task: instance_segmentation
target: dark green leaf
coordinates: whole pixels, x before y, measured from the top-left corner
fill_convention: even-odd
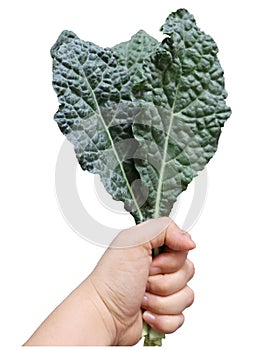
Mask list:
[[[148,201],[151,205],[143,209],[143,215],[148,218],[169,215],[172,207],[178,196],[186,188],[198,171],[202,170],[215,153],[222,126],[231,113],[230,108],[225,104],[226,92],[224,86],[223,71],[217,57],[217,46],[211,37],[203,33],[196,25],[194,18],[185,10],[181,9],[169,16],[161,30],[168,36],[159,47],[155,53],[145,60],[143,75],[146,79],[142,83],[137,85],[137,97],[149,103],[148,112],[142,110],[141,115],[137,117],[133,126],[134,137],[139,141],[138,155],[145,154],[145,159],[136,159],[136,166],[144,185],[150,189]]]
[[[70,142],[74,144],[76,154],[80,164],[84,170],[99,174],[106,189],[116,200],[122,200],[125,204],[125,208],[133,214],[137,221],[142,221],[143,217],[138,202],[139,195],[133,192],[132,182],[137,176],[137,171],[126,166],[126,159],[132,156],[136,146],[136,142],[131,136],[131,124],[138,110],[131,101],[132,97],[129,87],[130,83],[130,75],[128,69],[117,64],[116,56],[111,49],[104,49],[89,42],[82,41],[72,32],[64,31],[50,52],[53,58],[53,86],[58,95],[60,106],[55,118],[61,130]],[[125,151],[121,140],[132,140],[126,144]]]
[[[133,36],[130,41],[124,42],[117,45],[113,47],[113,51],[117,54],[118,58],[118,64],[119,64],[128,68],[130,72],[133,84],[135,84],[143,79],[143,65],[146,59],[155,52],[159,44],[157,40],[150,36],[145,32],[145,31],[141,30]]]

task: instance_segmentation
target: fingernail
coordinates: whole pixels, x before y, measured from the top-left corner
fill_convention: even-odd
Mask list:
[[[144,320],[148,323],[153,323],[155,320],[155,316],[151,313],[149,311],[145,311],[144,314]]]
[[[158,267],[151,266],[149,272],[150,275],[156,275],[161,273],[161,269]]]
[[[186,237],[187,240],[190,241],[195,245],[195,243],[192,239],[191,235],[186,231],[183,230],[181,231],[184,237]]]
[[[148,299],[147,295],[144,295],[142,303],[142,306],[145,307],[148,305]]]
[[[186,236],[190,238],[191,238],[191,236],[187,231],[183,230],[181,230],[181,233]]]

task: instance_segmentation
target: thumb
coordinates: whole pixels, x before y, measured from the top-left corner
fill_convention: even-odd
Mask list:
[[[163,218],[151,219],[146,221],[131,228],[122,231],[122,234],[117,236],[115,240],[112,242],[111,247],[120,248],[136,246],[141,245],[146,245],[152,248],[160,247],[164,245],[168,246],[171,250],[190,250],[195,248],[195,244],[192,240],[190,236],[187,232],[181,230],[174,222],[171,218],[167,217],[161,217]]]
[[[151,247],[156,248],[165,245],[169,248],[176,251],[179,250],[183,251],[188,250],[194,249],[196,246],[189,233],[180,229],[173,220],[168,217],[162,217],[164,218],[154,219],[151,225],[160,226],[164,228],[157,236],[150,240]]]

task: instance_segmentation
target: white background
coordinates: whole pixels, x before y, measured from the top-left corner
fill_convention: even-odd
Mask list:
[[[214,37],[220,49],[219,57],[225,72],[228,103],[234,112],[223,130],[217,154],[207,167],[209,179],[207,200],[202,214],[191,233],[198,247],[190,256],[196,267],[196,275],[191,285],[196,294],[196,302],[186,313],[186,323],[175,335],[169,335],[163,345],[167,348],[184,350],[203,349],[250,349],[258,350],[264,348],[263,331],[264,296],[263,269],[264,264],[263,251],[263,137],[264,129],[263,100],[263,34],[261,1],[238,1],[229,0],[215,1],[146,1],[142,0],[124,1],[66,1],[14,1],[2,2],[0,7],[1,43],[0,87],[1,91],[1,193],[0,295],[0,347],[6,349],[19,347],[47,315],[93,268],[104,250],[82,239],[72,231],[63,218],[57,204],[54,183],[55,166],[58,153],[64,139],[52,118],[59,104],[51,85],[51,61],[49,50],[63,29],[73,30],[80,38],[94,42],[102,46],[111,46],[127,39],[139,29],[143,29],[160,40],[159,27],[171,11],[184,7],[194,14],[199,27]],[[112,226],[111,215],[107,215],[105,223]],[[84,174],[88,182],[93,181],[91,174]],[[91,205],[101,210],[98,202]],[[127,227],[132,223],[128,218]]]

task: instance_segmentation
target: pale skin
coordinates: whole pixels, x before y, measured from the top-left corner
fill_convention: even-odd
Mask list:
[[[194,295],[192,290],[187,284],[194,275],[194,267],[191,261],[187,259],[188,251],[195,248],[195,244],[191,239],[189,234],[183,231],[169,218],[161,218],[148,221],[135,227],[122,231],[106,251],[91,274],[49,315],[24,345],[65,346],[69,345],[76,346],[80,345],[92,346],[96,345],[103,346],[130,346],[135,344],[141,339],[143,320],[156,330],[166,333],[171,333],[177,330],[184,322],[183,311],[193,303]],[[163,246],[167,248],[157,257],[152,260],[152,249]],[[141,244],[143,235],[146,239]],[[128,241],[133,236],[133,242]]]

